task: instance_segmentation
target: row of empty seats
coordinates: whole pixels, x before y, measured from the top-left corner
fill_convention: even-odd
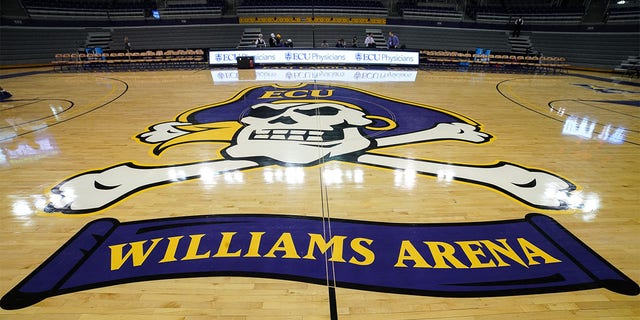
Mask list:
[[[564,57],[544,56],[537,56],[497,54],[491,54],[490,51],[484,50],[483,53],[474,53],[451,51],[443,51],[423,50],[420,52],[423,62],[429,67],[434,68],[457,69],[461,67],[480,69],[484,71],[527,73],[565,73],[568,66]]]
[[[303,2],[292,0],[276,0],[272,1],[256,0],[244,0],[236,9],[238,16],[265,15],[297,15],[312,14],[342,16],[346,15],[357,16],[371,16],[373,17],[388,16],[388,10],[380,0],[349,0],[345,1],[335,0],[315,0],[312,2]]]
[[[254,16],[288,16],[318,14],[327,16],[382,17],[394,16],[396,10],[405,20],[428,20],[454,22],[461,22],[467,18],[483,23],[500,24],[510,23],[517,16],[523,16],[527,24],[545,24],[574,25],[581,24],[587,13],[590,2],[579,0],[526,0],[504,1],[495,0],[475,1],[440,0],[401,0],[396,3],[387,3],[380,0],[315,0],[307,3],[297,0],[248,0],[231,2],[227,0],[167,0],[161,1],[145,0],[20,0],[31,19],[67,20],[80,19],[84,20],[131,21],[153,19],[171,19],[176,20],[193,19],[222,18],[230,7],[235,7],[235,12],[239,17]],[[602,23],[630,24],[640,22],[640,6],[636,3],[618,4],[609,0]]]
[[[606,16],[605,19],[607,23],[618,23],[622,24],[629,23],[636,23],[636,24],[640,22],[640,4],[634,4],[630,5],[625,5],[611,6],[607,8]]]
[[[573,1],[562,2],[558,1],[485,1],[480,4],[447,0],[429,0],[425,1],[407,0],[400,0],[397,5],[398,11],[404,19],[413,20],[418,19],[453,22],[461,22],[467,16],[480,22],[486,23],[505,24],[512,22],[518,16],[524,17],[528,24],[580,24],[586,11],[584,3]]]
[[[255,6],[260,7],[268,6],[279,7],[287,7],[291,6],[306,7],[314,6],[319,7],[366,7],[375,8],[373,7],[385,8],[382,2],[378,0],[325,0],[303,1],[305,2],[294,0],[245,0],[240,3],[241,7]]]
[[[95,20],[125,20],[157,19],[161,17],[165,19],[206,18],[220,18],[226,8],[226,0],[210,0],[197,4],[168,4],[158,7],[155,0],[95,0],[91,1],[75,0],[23,0],[24,8],[32,19],[47,19],[70,20],[74,19]]]
[[[461,22],[464,17],[464,12],[461,10],[456,2],[428,3],[424,3],[406,0],[398,1],[397,8],[402,17],[406,19],[422,19],[442,21]]]
[[[640,56],[636,55],[637,56],[630,56],[617,67],[613,70],[617,73],[620,73],[627,76],[640,78]]]
[[[90,53],[57,53],[52,63],[54,70],[63,71],[126,71],[149,70],[180,69],[199,69],[207,66],[204,51],[200,49],[192,50],[150,50],[138,52],[116,52],[102,53],[98,52]]]
[[[121,1],[107,0],[84,1],[80,0],[22,0],[22,4],[29,15],[32,19],[42,19],[65,20],[79,19],[88,20],[130,20],[143,19],[156,5],[154,0],[125,0]]]
[[[514,0],[510,1],[488,0],[479,3],[477,6],[471,6],[472,14],[478,22],[487,23],[504,24],[511,23],[516,17],[520,16],[524,18],[526,24],[560,24],[564,25],[577,24],[581,23],[586,11],[586,2],[582,0]]]
[[[506,24],[511,22],[517,17],[523,17],[527,24],[560,24],[564,25],[569,24],[581,24],[584,14],[584,8],[579,8],[575,9],[571,8],[551,8],[543,10],[532,11],[532,10],[521,11],[513,10],[506,10],[502,7],[480,7],[476,13],[476,20],[477,22]]]
[[[22,3],[25,8],[45,8],[88,9],[126,9],[135,8],[139,9],[155,7],[156,3],[152,0],[121,0],[117,1],[111,0],[93,0],[89,1],[79,0],[22,0]]]

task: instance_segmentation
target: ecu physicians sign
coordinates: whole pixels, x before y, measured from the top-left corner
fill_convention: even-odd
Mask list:
[[[236,57],[250,56],[254,57],[255,63],[259,65],[280,65],[284,64],[305,65],[370,65],[419,66],[419,52],[411,50],[388,50],[346,49],[277,49],[273,50],[265,49],[260,50],[222,50],[209,52],[209,64],[212,66],[237,65]]]
[[[638,285],[610,264],[552,219],[541,214],[530,214],[521,220],[451,224],[400,224],[331,219],[331,234],[324,236],[322,218],[298,216],[249,214],[197,216],[121,223],[111,218],[99,219],[88,224],[43,264],[2,298],[0,306],[5,309],[24,308],[51,296],[106,286],[147,280],[202,276],[249,276],[291,280],[319,284],[326,283],[326,274],[334,274],[337,287],[384,292],[449,297],[481,297],[569,291],[603,287],[620,294],[635,295],[639,293]]]

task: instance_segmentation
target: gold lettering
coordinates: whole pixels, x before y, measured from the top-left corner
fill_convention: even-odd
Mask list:
[[[286,97],[293,98],[303,98],[308,96],[308,90],[292,90],[284,93],[285,98]]]
[[[280,98],[284,97],[291,98],[305,98],[310,96],[318,98],[325,97],[329,97],[333,95],[334,89],[324,90],[312,89],[314,90],[291,90],[287,91],[281,90],[269,91],[265,91],[259,99]]]
[[[286,258],[301,258],[297,253],[292,237],[290,233],[283,233],[273,246],[268,253],[263,256],[266,257],[276,257],[275,252],[279,251],[283,251],[285,254],[281,257]]]
[[[344,241],[346,238],[346,236],[334,236],[328,241],[330,242],[325,242],[324,237],[319,234],[313,234],[309,233],[310,239],[307,254],[302,258],[315,260],[314,253],[314,248],[317,246],[321,253],[325,253],[332,246],[331,257],[327,260],[337,262],[346,262],[343,257],[343,253]]]
[[[125,262],[131,257],[132,263],[134,267],[142,265],[150,254],[154,249],[157,245],[163,238],[157,238],[151,240],[151,245],[145,252],[144,245],[148,240],[133,242],[126,244],[121,244],[109,246],[111,250],[111,271],[120,269]],[[123,255],[123,250],[126,245],[129,245],[130,247],[129,251]]]
[[[372,239],[362,238],[354,238],[350,243],[351,248],[357,253],[361,255],[365,259],[359,260],[354,257],[349,258],[349,263],[357,265],[369,265],[373,263],[375,259],[375,255],[373,251],[366,247],[362,244],[364,241],[367,245],[371,245],[373,241]]]
[[[266,233],[264,232],[250,232],[251,236],[251,240],[247,252],[243,257],[261,257],[259,253],[259,248],[262,236]]]
[[[220,233],[224,236],[222,237],[221,242],[217,252],[213,257],[239,257],[241,254],[242,250],[240,249],[232,253],[228,252],[233,236],[237,233],[235,232],[222,232]]]
[[[410,260],[414,262],[414,268],[431,268],[432,266],[428,264],[424,258],[422,257],[418,251],[412,244],[409,240],[402,240],[401,246],[397,262],[393,267],[407,267],[404,260]]]
[[[169,240],[165,254],[165,255],[163,259],[159,261],[159,263],[172,262],[177,260],[175,257],[177,249],[179,242],[183,237],[184,236],[177,236],[173,237],[166,238]]]
[[[201,239],[206,235],[204,234],[196,234],[194,235],[190,235],[191,240],[190,240],[186,255],[180,260],[191,260],[202,259],[210,257],[210,251],[200,254],[198,254],[198,251],[200,244]]]
[[[518,238],[517,240],[526,256],[528,259],[528,265],[536,265],[540,263],[532,258],[539,257],[543,259],[545,264],[562,262],[552,256],[523,238]]]
[[[323,90],[319,90],[315,89],[316,90],[311,90],[311,96],[314,97],[329,97],[333,95],[334,90],[332,89],[326,90],[326,92],[323,96],[322,91]]]
[[[509,258],[519,264],[525,267],[529,267],[507,243],[505,239],[497,239],[495,240],[503,245],[501,246],[491,241],[487,240],[480,240],[481,243],[484,244],[498,262],[497,267],[511,266],[503,260],[499,254]]]
[[[435,262],[434,268],[452,268],[444,261],[446,260],[450,262],[455,268],[469,268],[466,266],[456,258],[452,255],[455,253],[455,248],[450,244],[443,242],[433,242],[425,241],[424,243],[428,245]]]
[[[488,262],[481,262],[478,256],[486,258],[485,254],[482,250],[482,247],[479,241],[459,241],[454,243],[459,245],[471,263],[470,268],[482,268],[497,267],[494,261],[490,259]],[[478,247],[473,249],[472,246]]]
[[[277,98],[282,97],[282,93],[286,91],[265,91],[263,95],[260,97],[258,98],[260,99]]]

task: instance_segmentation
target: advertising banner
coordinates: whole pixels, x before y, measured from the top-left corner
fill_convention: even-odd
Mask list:
[[[315,65],[373,65],[418,66],[419,62],[419,52],[415,51],[350,49],[279,49],[273,50],[262,49],[258,50],[213,50],[209,52],[209,64],[212,66],[237,65],[237,57],[252,56],[256,65],[279,65],[283,64],[304,65],[308,64]]]

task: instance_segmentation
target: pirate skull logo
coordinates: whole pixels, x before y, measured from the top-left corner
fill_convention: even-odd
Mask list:
[[[362,135],[360,127],[368,125],[372,123],[362,111],[353,109],[334,103],[263,103],[252,106],[247,114],[240,120],[244,127],[240,129],[234,144],[225,150],[226,155],[231,158],[255,158],[266,157],[283,163],[296,164],[308,164],[327,157],[342,155],[365,149],[371,144],[370,140]]]
[[[131,163],[120,164],[104,169],[82,173],[61,182],[51,190],[50,202],[43,211],[74,214],[94,212],[104,209],[133,194],[151,187],[201,177],[204,172],[216,174],[270,165],[307,166],[329,161],[347,161],[376,167],[409,170],[425,176],[438,176],[445,172],[452,173],[452,179],[488,187],[534,208],[552,210],[563,210],[580,205],[572,193],[577,187],[568,180],[549,172],[502,161],[483,165],[459,164],[433,160],[404,158],[368,152],[383,147],[433,141],[454,140],[478,144],[489,141],[493,136],[482,131],[480,125],[462,116],[431,107],[396,100],[354,88],[312,84],[301,84],[291,89],[275,85],[250,88],[226,102],[194,109],[179,115],[175,120],[154,125],[136,137],[142,142],[156,145],[154,153],[159,154],[167,148],[185,143],[197,141],[228,142],[228,146],[221,151],[222,158],[168,166],[141,166]]]

